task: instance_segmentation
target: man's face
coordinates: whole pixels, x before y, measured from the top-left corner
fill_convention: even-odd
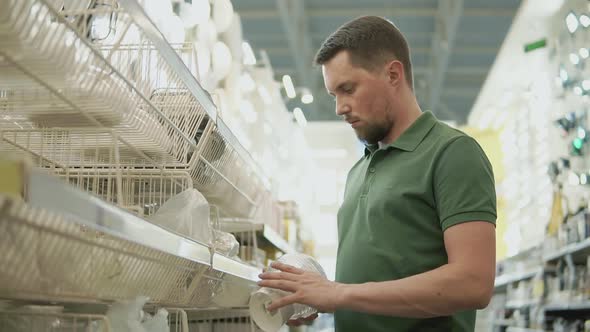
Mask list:
[[[341,51],[322,66],[324,81],[327,91],[335,98],[336,106],[336,113],[344,118],[355,131],[358,138],[366,143],[375,144],[384,139],[393,126],[392,106],[388,99],[389,91],[388,76],[386,70],[371,72],[359,66],[355,66],[351,63],[348,51]]]

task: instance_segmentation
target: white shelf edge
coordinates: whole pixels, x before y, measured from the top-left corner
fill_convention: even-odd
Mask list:
[[[282,238],[282,237],[269,227],[265,225],[263,231],[263,236],[271,243],[279,249],[284,253],[287,254],[296,253],[296,250],[290,246],[286,240]]]
[[[234,219],[236,220],[224,221],[220,221],[220,225],[222,230],[228,232],[235,233],[253,231],[259,232],[265,239],[278,249],[285,253],[296,253],[297,251],[284,239],[271,228],[265,224],[257,223],[247,219]]]
[[[79,190],[64,183],[59,179],[33,169],[28,176],[28,197],[30,205],[65,215],[71,220],[102,232],[130,241],[205,265],[210,266],[210,251],[207,245],[180,236],[127,212],[85,192]],[[253,282],[259,281],[258,275],[261,271],[256,268],[218,254],[214,254],[212,268],[217,271],[223,272]]]
[[[573,301],[571,302],[556,302],[548,303],[548,304],[544,306],[544,310],[547,311],[562,311],[585,310],[590,310],[590,300],[586,300],[588,301],[581,301],[577,302]]]
[[[555,252],[545,255],[543,255],[543,261],[548,262],[553,261],[568,254],[575,254],[583,250],[590,248],[590,237],[580,242],[570,244],[560,249]]]
[[[502,287],[510,283],[523,280],[529,279],[533,277],[537,274],[542,271],[542,267],[538,267],[536,268],[525,271],[505,274],[495,278],[494,288]]]

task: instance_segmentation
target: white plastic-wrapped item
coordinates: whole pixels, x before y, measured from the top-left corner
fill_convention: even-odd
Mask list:
[[[266,310],[267,306],[273,301],[289,294],[290,293],[279,290],[263,287],[251,295],[249,303],[249,309],[253,320],[260,328],[266,332],[277,332],[288,320],[308,317],[317,312],[317,310],[311,307],[305,305],[297,304],[288,305],[273,312]],[[280,257],[277,261],[308,271],[318,273],[325,277],[327,277],[322,267],[313,257],[302,254],[287,254]],[[273,268],[269,271],[276,271]]]
[[[165,308],[160,308],[154,316],[147,314],[144,322],[141,323],[146,332],[171,332],[168,323],[168,312]]]
[[[184,191],[174,196],[167,201],[151,216],[146,219],[165,228],[205,244],[211,243],[211,229],[209,221],[210,211],[209,204],[204,196],[197,190],[193,188]]]
[[[108,317],[112,331],[121,332],[146,332],[146,329],[143,327],[141,322],[144,314],[142,310],[143,307],[149,299],[147,296],[139,296],[133,300],[114,303],[108,310],[106,316]]]
[[[239,253],[239,243],[233,234],[217,230],[213,230],[214,239],[213,244],[215,251],[223,255],[231,258],[237,256]]]

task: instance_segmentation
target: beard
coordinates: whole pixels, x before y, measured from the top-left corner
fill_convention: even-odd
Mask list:
[[[365,125],[354,129],[357,136],[359,140],[366,144],[374,145],[383,140],[384,140],[394,124],[389,121],[383,121],[385,122],[375,124],[375,123]]]

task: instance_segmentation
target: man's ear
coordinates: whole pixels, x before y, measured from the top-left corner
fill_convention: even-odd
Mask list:
[[[387,70],[388,80],[391,85],[396,87],[398,86],[403,82],[404,78],[404,71],[403,64],[398,60],[391,60],[387,65]]]

